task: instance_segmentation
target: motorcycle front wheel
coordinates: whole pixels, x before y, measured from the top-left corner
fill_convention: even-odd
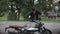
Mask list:
[[[47,30],[42,34],[52,34],[52,33],[49,29],[45,29]]]

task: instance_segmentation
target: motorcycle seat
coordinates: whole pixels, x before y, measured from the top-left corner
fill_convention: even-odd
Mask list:
[[[13,25],[8,26],[11,28],[24,28],[26,26],[21,26]]]

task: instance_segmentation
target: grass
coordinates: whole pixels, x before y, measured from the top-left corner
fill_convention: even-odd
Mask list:
[[[60,20],[53,19],[47,18],[42,18],[42,21],[47,22],[55,22],[59,23],[60,21]]]
[[[4,17],[0,17],[0,21],[7,21],[7,16],[2,16]]]
[[[42,20],[40,21],[49,22],[56,22],[60,23],[60,20],[52,19],[45,18],[41,18]],[[7,21],[7,16],[6,15],[2,17],[0,17],[0,21]],[[20,16],[20,21],[25,21],[27,21],[23,19],[25,18],[21,17]]]

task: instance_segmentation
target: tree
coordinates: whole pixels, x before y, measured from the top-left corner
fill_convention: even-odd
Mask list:
[[[60,1],[58,2],[59,10],[60,12]]]
[[[25,19],[26,21],[28,19],[28,15],[31,11],[32,7],[33,9],[34,7],[33,8],[34,4],[33,0],[24,0],[26,1],[22,1],[24,2],[24,7],[23,5],[21,13],[22,15]]]
[[[1,0],[0,3],[0,16],[3,16],[5,12],[6,13],[8,11],[7,8],[8,10],[7,4],[7,0]]]
[[[47,15],[47,11],[51,11],[53,8],[53,0],[38,0],[39,2],[41,12],[42,10],[45,14],[46,15]]]
[[[11,7],[10,7],[10,12],[8,18],[9,20],[19,20],[20,17],[20,14],[22,9],[27,9],[27,10],[30,10],[33,6],[32,0],[29,0],[29,1],[28,0],[24,0],[24,1],[23,0],[11,0],[9,2]],[[14,9],[14,7],[13,7],[15,5],[16,8]],[[16,10],[18,11],[15,13]],[[26,17],[23,15],[24,17]],[[12,19],[13,17],[14,19]],[[25,11],[26,12],[26,10]],[[22,13],[23,14],[23,13]],[[14,16],[15,15],[15,16]],[[15,17],[15,18],[14,18]]]

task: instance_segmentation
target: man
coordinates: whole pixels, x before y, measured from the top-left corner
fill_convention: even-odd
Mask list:
[[[40,15],[41,17],[41,13],[38,11],[34,9],[32,9],[32,11],[29,15],[29,17],[33,23],[35,21],[33,20],[38,20],[39,18]]]

